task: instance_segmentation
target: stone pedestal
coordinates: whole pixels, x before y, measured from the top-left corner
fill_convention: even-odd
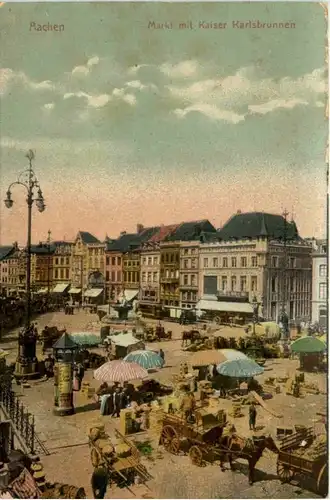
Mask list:
[[[60,416],[71,415],[74,413],[73,396],[73,367],[71,362],[65,362],[59,361],[54,367],[54,406],[53,411],[54,415]]]
[[[36,344],[37,340],[35,332],[28,328],[26,328],[20,332],[18,341],[19,343],[19,354],[16,361],[14,374],[15,378],[20,379],[28,379],[37,378],[40,376],[39,372],[39,368],[38,361],[36,357]]]

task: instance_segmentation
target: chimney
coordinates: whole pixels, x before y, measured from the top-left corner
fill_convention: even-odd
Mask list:
[[[144,227],[142,224],[138,223],[136,229],[137,234],[139,234],[143,231]]]
[[[124,236],[125,234],[126,236],[126,231],[122,231],[121,233],[120,231],[120,237]]]

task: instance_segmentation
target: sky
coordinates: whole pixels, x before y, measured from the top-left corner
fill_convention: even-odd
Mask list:
[[[117,237],[121,231],[135,232],[137,222],[148,226],[208,218],[217,227],[221,227],[237,210],[282,213],[285,208],[293,215],[301,235],[321,237],[325,234],[326,197],[326,142],[327,138],[325,49],[326,25],[323,8],[318,3],[184,3],[103,3],[85,4],[2,4],[0,22],[1,90],[1,167],[0,244],[26,243],[27,211],[23,186],[13,186],[13,206],[10,211],[2,204],[8,187],[28,164],[25,155],[30,148],[35,151],[34,168],[46,201],[46,210],[40,214],[34,206],[32,236],[34,242],[46,240],[49,228],[53,239],[73,239],[79,230],[89,231],[103,240],[104,236]],[[289,22],[296,24],[292,29],[260,28],[234,28],[232,22],[250,20],[270,23]],[[64,31],[35,31],[30,23],[64,25]],[[199,22],[228,23],[225,29],[199,28]],[[154,29],[148,26],[152,23],[172,23],[172,29]],[[179,29],[179,22],[190,22],[194,29]]]

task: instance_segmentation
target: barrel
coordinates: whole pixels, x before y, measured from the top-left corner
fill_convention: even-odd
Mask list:
[[[100,330],[101,341],[103,341],[106,337],[110,335],[110,326],[108,325],[104,325],[106,326],[102,326]]]

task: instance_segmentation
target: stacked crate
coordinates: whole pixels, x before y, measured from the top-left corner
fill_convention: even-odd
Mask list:
[[[164,413],[163,409],[154,407],[150,412],[149,415],[149,431],[151,435],[155,437],[159,437],[161,433],[163,425]]]
[[[237,403],[233,402],[232,405],[232,410],[230,414],[233,418],[238,418],[242,416],[242,407],[240,403]]]

